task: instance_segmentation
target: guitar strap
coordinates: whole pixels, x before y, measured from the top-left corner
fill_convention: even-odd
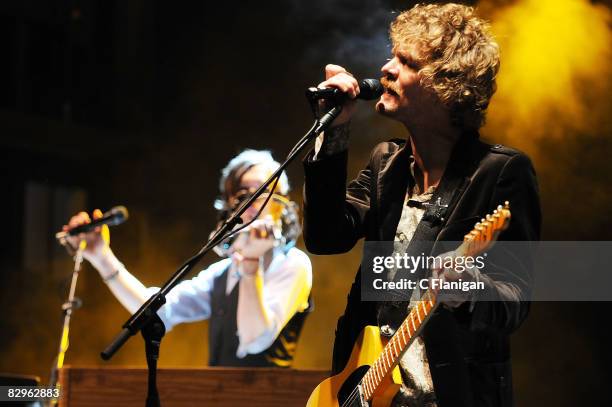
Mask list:
[[[406,250],[408,256],[431,255],[438,236],[470,182],[469,174],[473,173],[473,168],[477,163],[475,158],[477,139],[466,133],[453,149],[449,163],[437,188],[426,206],[426,210]],[[427,334],[431,329],[433,335],[444,335],[450,339],[455,337],[455,323],[449,312],[439,308],[432,316],[423,334],[436,396],[440,406],[471,406],[468,394],[448,394],[447,387],[439,388],[440,383],[467,381],[469,377],[462,353],[455,343],[448,343],[442,350],[438,347],[434,350],[428,348]],[[382,334],[392,336],[407,314],[407,306],[411,293],[398,291],[393,297],[399,301],[379,302],[378,315],[378,323]],[[411,275],[406,275],[407,271],[397,273],[395,279],[405,278],[418,279],[426,277],[428,270],[422,269]],[[469,388],[469,383],[460,383],[460,387]],[[453,396],[454,400],[449,403],[449,396]],[[439,317],[435,314],[444,314]]]
[[[446,224],[447,220],[469,183],[468,172],[472,162],[470,153],[472,149],[474,139],[468,135],[464,135],[454,148],[448,165],[438,186],[435,190],[430,200],[424,204],[426,209],[405,252],[409,256],[430,255],[438,235]],[[404,290],[390,291],[391,301],[383,302],[379,310],[379,327],[389,323],[380,320],[381,313],[380,309],[385,308],[385,304],[390,302],[393,307],[410,300],[411,292]],[[398,271],[393,280],[398,281],[402,278],[407,278],[412,280],[425,277],[428,270],[421,269],[414,273]],[[396,327],[391,324],[393,333]]]
[[[465,134],[457,143],[451,154],[449,163],[438,186],[427,204],[427,208],[422,218],[406,251],[408,255],[430,254],[433,244],[437,237],[469,183],[469,174],[474,164],[473,157],[474,147],[478,140],[471,134]]]

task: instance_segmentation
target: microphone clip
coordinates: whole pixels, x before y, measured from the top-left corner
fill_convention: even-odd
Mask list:
[[[340,102],[347,97],[345,94],[334,88],[325,88],[309,87],[305,93],[308,100],[318,101],[319,99],[333,100]]]
[[[305,95],[309,103],[312,112],[315,119],[319,119],[330,110],[335,107],[342,104],[346,96],[334,88],[324,88],[310,87],[305,91]],[[320,100],[325,100],[326,102],[327,111],[323,112],[321,110]]]

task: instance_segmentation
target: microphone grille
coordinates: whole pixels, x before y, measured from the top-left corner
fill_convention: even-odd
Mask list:
[[[359,83],[360,89],[360,93],[358,98],[366,100],[371,100],[379,98],[383,93],[384,89],[379,80],[375,79],[364,79]]]
[[[104,214],[105,218],[107,216],[112,216],[114,220],[111,224],[112,225],[117,225],[124,222],[129,218],[129,214],[127,208],[124,206],[120,205],[112,208]]]

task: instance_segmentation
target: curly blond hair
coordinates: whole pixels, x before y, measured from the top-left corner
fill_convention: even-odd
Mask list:
[[[495,77],[499,69],[499,48],[491,34],[487,23],[476,16],[472,7],[451,3],[446,4],[418,4],[412,8],[399,14],[390,27],[390,35],[394,52],[415,45],[419,55],[421,84],[435,93],[445,106],[449,107],[454,125],[464,128],[478,130],[484,123],[486,110],[490,100],[496,89]]]

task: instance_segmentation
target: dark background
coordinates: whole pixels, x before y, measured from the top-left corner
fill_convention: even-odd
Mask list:
[[[66,298],[71,262],[52,237],[73,212],[122,204],[130,208],[129,222],[112,230],[112,245],[119,258],[147,285],[158,285],[204,242],[215,222],[214,202],[219,171],[231,157],[246,147],[271,150],[280,160],[311,124],[311,115],[302,92],[323,79],[322,67],[330,61],[347,67],[359,77],[375,77],[389,53],[386,28],[395,11],[409,8],[414,1],[357,1],[179,2],[134,0],[42,1],[4,1],[0,6],[0,45],[4,55],[0,67],[0,146],[1,212],[4,216],[0,260],[0,371],[35,374],[46,380],[59,340],[62,301]],[[531,155],[539,175],[544,216],[544,240],[612,240],[609,178],[612,174],[610,107],[610,2],[499,0],[477,3],[482,15],[491,21],[502,48],[502,72],[482,138],[520,148]],[[567,303],[534,303],[530,317],[512,339],[516,405],[608,405],[612,401],[606,389],[610,361],[610,303]],[[359,258],[359,246],[349,254],[330,257],[313,256],[315,311],[307,321],[296,361],[296,368],[329,368],[335,320],[342,310]],[[80,277],[78,294],[84,306],[75,313],[66,364],[103,364],[96,355],[112,339],[128,316],[88,264]],[[354,174],[365,164],[370,148],[381,140],[407,136],[400,126],[374,115],[371,104],[361,103],[354,125],[349,173]],[[206,322],[178,327],[164,339],[161,366],[205,366],[207,358]],[[136,337],[109,363],[124,365],[144,365],[143,347]],[[289,170],[294,200],[301,202],[302,167],[296,161]]]

